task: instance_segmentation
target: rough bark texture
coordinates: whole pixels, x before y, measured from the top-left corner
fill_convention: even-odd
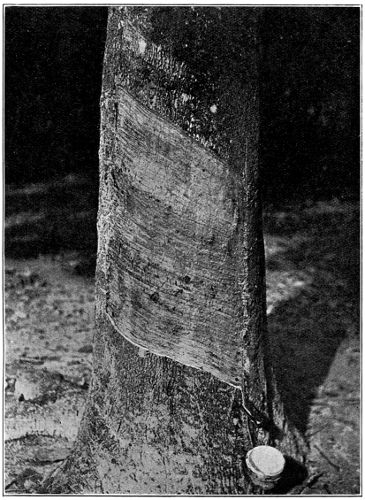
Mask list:
[[[243,373],[251,371],[245,340],[247,330],[245,318],[249,316],[242,303],[242,282],[246,277],[238,271],[245,251],[240,245],[240,223],[237,200],[240,195],[237,191],[240,181],[239,176],[231,174],[230,169],[170,123],[144,108],[124,90],[119,89],[117,101],[119,117],[117,128],[107,132],[115,135],[116,149],[104,165],[103,208],[99,218],[102,229],[99,250],[100,290],[105,294],[103,306],[109,319],[120,333],[138,346],[155,353],[208,372],[233,385],[240,386]],[[106,102],[108,115],[114,103]]]
[[[249,484],[244,462],[245,453],[255,444],[272,443],[293,457],[301,458],[300,440],[287,425],[275,387],[266,342],[264,268],[258,178],[257,23],[258,13],[256,8],[166,8],[118,7],[110,8],[101,101],[100,192],[98,225],[97,314],[93,381],[75,449],[61,469],[45,483],[47,492],[91,492],[137,494],[211,494],[259,492]],[[247,417],[246,406],[262,424],[261,428]]]

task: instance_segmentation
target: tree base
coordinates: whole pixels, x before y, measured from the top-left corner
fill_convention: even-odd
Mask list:
[[[252,447],[274,439],[274,443],[289,459],[281,481],[274,490],[286,492],[306,476],[302,466],[305,447],[302,438],[283,421],[277,421],[279,413],[276,409],[275,429],[280,432],[276,437],[256,428],[245,414],[236,410],[241,406],[240,391],[204,372],[184,366],[167,358],[141,352],[116,332],[107,320],[100,320],[98,326],[99,335],[95,350],[95,373],[79,434],[72,454],[43,484],[42,493],[63,494],[169,494],[185,494],[204,495],[261,493],[261,489],[250,482],[245,463],[246,452]]]

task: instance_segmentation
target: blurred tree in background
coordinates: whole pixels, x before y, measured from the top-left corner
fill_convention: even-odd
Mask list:
[[[305,198],[317,199],[325,197],[359,197],[359,49],[360,9],[355,7],[266,7],[261,10],[261,159],[266,200],[277,201]],[[107,7],[7,7],[5,11],[5,43],[6,127],[5,142],[6,182],[20,184],[47,180],[76,172],[90,176],[97,185],[99,134],[99,105],[102,67],[107,15]]]

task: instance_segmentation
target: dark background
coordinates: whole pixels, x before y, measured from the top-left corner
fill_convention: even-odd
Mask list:
[[[99,137],[99,106],[103,52],[106,32],[107,8],[53,7],[6,7],[5,12],[5,82],[6,126],[5,143],[6,183],[23,184],[29,182],[43,182],[57,176],[63,176],[73,172],[80,172],[97,179],[98,162],[97,157]]]
[[[360,291],[359,190],[360,180],[359,151],[359,47],[360,9],[347,7],[261,8],[260,118],[261,138],[261,166],[265,207],[263,221],[266,255],[266,278],[269,338],[274,372],[288,419],[309,440],[311,451],[307,461],[312,484],[302,494],[359,494],[360,376]],[[94,319],[94,280],[97,242],[96,219],[98,196],[99,102],[107,15],[106,7],[6,7],[5,12],[5,160],[5,250],[6,254],[5,303],[7,367],[7,421],[16,434],[7,435],[7,492],[38,493],[37,485],[25,491],[24,477],[36,469],[40,478],[60,462],[74,442],[65,435],[78,426],[90,376]],[[17,378],[32,389],[34,400],[20,400]],[[42,437],[32,423],[45,422],[47,434]],[[67,422],[60,430],[54,422]],[[19,433],[25,421],[24,434],[19,440]]]
[[[5,153],[6,217],[13,217],[6,229],[6,255],[27,257],[63,251],[77,251],[92,256],[90,267],[92,273],[95,260],[98,186],[99,108],[107,15],[107,7],[5,7]],[[270,210],[286,203],[306,204],[321,200],[355,201],[359,198],[360,169],[359,164],[359,47],[360,9],[352,7],[271,7],[261,9],[260,31],[261,43],[260,107],[261,165],[264,203]]]
[[[279,200],[301,197],[321,198],[334,196],[347,197],[359,196],[359,31],[360,9],[348,7],[305,8],[301,7],[279,8],[261,8],[261,148],[262,168],[266,199]],[[43,181],[78,171],[96,180],[98,167],[99,105],[103,53],[106,31],[107,7],[7,7],[5,11],[5,54],[6,126],[5,145],[6,183],[20,184]]]

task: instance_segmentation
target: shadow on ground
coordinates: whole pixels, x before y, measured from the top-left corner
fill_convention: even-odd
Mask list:
[[[357,494],[359,490],[359,354],[359,210],[357,204],[334,201],[267,210],[264,217],[265,248],[266,252],[268,326],[275,374],[289,420],[306,436],[312,448],[307,463],[314,472],[308,480],[311,485],[304,491],[314,494]],[[21,389],[26,372],[23,366],[32,366],[32,380],[25,385],[34,392],[39,385],[34,374],[37,366],[46,371],[64,374],[63,384],[75,387],[83,401],[85,391],[84,376],[91,371],[85,360],[91,356],[93,327],[94,281],[84,277],[93,276],[95,268],[96,241],[97,185],[83,178],[70,176],[51,183],[6,188],[5,251],[13,270],[9,269],[6,282],[7,357],[9,384],[16,379],[15,387],[8,388],[9,409],[8,423],[16,435],[16,440],[9,441],[8,462],[9,484],[13,484],[14,477],[33,461],[25,461],[28,447],[40,454],[39,447],[49,450],[51,437],[47,435],[39,445],[24,442],[34,426],[29,412],[24,413],[24,403],[13,396]],[[71,428],[64,414],[58,419],[58,403],[75,420],[75,396],[67,391],[68,407],[63,401],[49,402],[49,414],[40,409],[44,423],[37,414],[36,423],[59,431],[55,462],[63,459],[65,447],[71,446],[71,442],[64,443],[65,426]],[[21,426],[31,430],[22,436]],[[72,371],[74,378],[68,380]]]
[[[275,374],[289,418],[304,435],[306,431],[311,403],[324,381],[339,346],[344,338],[359,331],[359,215],[357,205],[334,202],[266,211],[264,218],[267,278],[268,321]],[[70,175],[62,179],[46,184],[29,185],[23,188],[8,187],[6,191],[6,215],[5,248],[7,258],[33,258],[43,254],[50,254],[64,259],[70,270],[82,275],[94,275],[97,239],[96,228],[97,200],[97,184],[81,177]]]
[[[46,183],[32,184],[21,188],[12,186],[6,187],[5,206],[6,221],[5,228],[5,255],[10,258],[32,258],[47,254],[61,256],[67,254],[71,263],[79,274],[93,275],[95,267],[97,238],[96,229],[96,223],[98,192],[97,182],[71,174],[65,178]]]
[[[310,208],[265,215],[265,225],[267,260],[268,306],[268,323],[274,369],[287,414],[292,423],[304,434],[307,429],[309,415],[313,399],[322,395],[323,386],[339,346],[346,337],[359,335],[359,292],[360,280],[359,215],[356,207],[338,203],[326,204],[319,203]],[[340,386],[324,388],[326,395],[336,397],[347,388]]]

